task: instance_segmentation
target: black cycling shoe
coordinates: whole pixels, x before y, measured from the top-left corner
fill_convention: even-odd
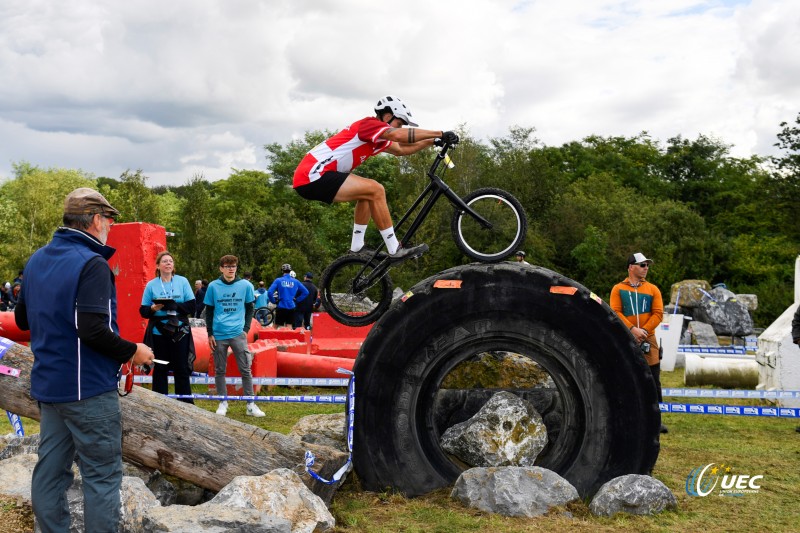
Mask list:
[[[364,246],[357,252],[350,250],[349,253],[353,254],[369,256],[371,257],[375,252],[375,249],[370,247]],[[388,254],[382,250],[377,253],[376,259],[380,260],[384,259]]]
[[[410,259],[419,257],[430,249],[428,245],[423,243],[409,248],[399,248],[393,255],[389,255],[390,262],[395,263],[401,262]]]

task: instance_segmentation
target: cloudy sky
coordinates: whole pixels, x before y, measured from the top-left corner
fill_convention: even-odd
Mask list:
[[[264,143],[286,143],[313,129],[337,129],[368,114],[379,97],[393,93],[406,101],[422,127],[447,130],[463,124],[479,140],[505,135],[512,126],[534,127],[543,144],[558,145],[590,135],[635,135],[644,130],[661,143],[678,134],[691,139],[702,133],[732,145],[733,156],[770,155],[781,121],[793,122],[800,108],[800,2],[789,0],[406,0],[400,3],[359,0],[63,0],[3,0],[0,4],[0,179],[12,176],[12,163],[26,161],[39,166],[72,168],[115,178],[127,169],[142,169],[152,185],[184,183],[198,173],[210,180],[225,178],[232,168],[266,170]]]

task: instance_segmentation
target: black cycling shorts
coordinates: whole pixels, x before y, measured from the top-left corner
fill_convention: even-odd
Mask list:
[[[350,174],[336,171],[327,171],[318,179],[308,184],[297,187],[294,190],[302,197],[309,200],[314,200],[330,204],[332,204],[335,196],[342,185]]]

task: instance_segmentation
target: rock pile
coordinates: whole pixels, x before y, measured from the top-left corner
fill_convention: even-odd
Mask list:
[[[756,309],[758,304],[756,295],[750,294],[735,294],[723,286],[712,287],[706,280],[685,280],[672,285],[670,295],[670,305],[674,311],[691,316],[695,322],[711,325],[715,336],[744,337],[753,333],[753,322],[749,312]],[[696,344],[714,345],[719,344],[715,338],[713,343],[704,329],[696,339]],[[696,329],[692,323],[692,330]]]
[[[537,456],[547,444],[547,430],[539,414],[531,404],[514,394],[503,391],[492,396],[471,419],[446,429],[441,439],[443,449],[461,461],[474,467],[463,472],[456,481],[450,496],[465,505],[482,511],[511,516],[535,517],[579,500],[577,489],[567,480],[556,473],[533,464]],[[590,504],[591,513],[603,516],[611,516],[619,512],[633,514],[653,514],[678,507],[675,497],[663,483],[649,476],[631,474],[613,479],[602,486]]]

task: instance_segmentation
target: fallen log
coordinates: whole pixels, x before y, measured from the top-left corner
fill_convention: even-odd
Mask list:
[[[238,475],[258,476],[278,468],[289,468],[298,473],[310,489],[328,504],[338,486],[321,484],[305,473],[304,451],[309,448],[316,456],[315,469],[323,478],[329,479],[347,461],[347,455],[330,447],[302,443],[290,437],[220,416],[190,404],[180,402],[136,385],[128,396],[121,398],[123,433],[123,457],[128,461],[152,468],[217,492]],[[34,356],[26,345],[12,344],[0,361],[3,365],[21,370],[19,377],[0,374],[0,408],[28,418],[40,420],[37,402],[30,397],[30,375]]]

